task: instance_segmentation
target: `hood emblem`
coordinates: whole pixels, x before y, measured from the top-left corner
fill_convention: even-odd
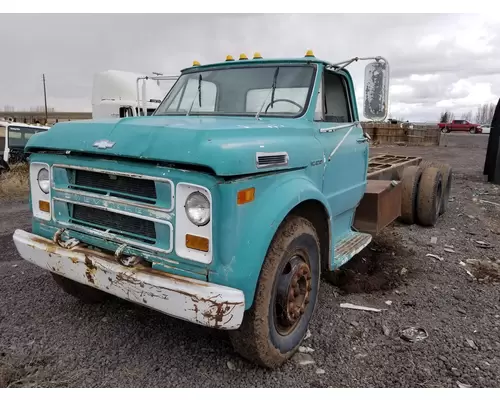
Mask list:
[[[105,139],[101,140],[99,140],[95,142],[94,141],[93,147],[97,147],[99,149],[103,149],[112,148],[115,144],[115,142],[112,142]]]

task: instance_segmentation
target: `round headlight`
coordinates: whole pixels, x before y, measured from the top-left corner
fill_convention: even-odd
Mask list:
[[[206,196],[199,192],[192,192],[187,198],[185,204],[185,208],[186,214],[189,220],[194,224],[198,226],[203,226],[207,224],[210,220],[210,204]]]
[[[37,180],[38,180],[38,184],[41,190],[46,194],[50,193],[49,192],[50,185],[49,172],[46,168],[42,168],[38,173]]]

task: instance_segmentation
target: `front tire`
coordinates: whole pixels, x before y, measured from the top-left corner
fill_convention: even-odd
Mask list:
[[[316,307],[320,281],[320,243],[316,231],[311,222],[302,217],[292,216],[287,218],[278,230],[271,244],[262,267],[252,307],[246,313],[241,326],[238,330],[229,332],[234,349],[242,356],[248,360],[268,368],[276,368],[288,360],[297,350],[307,332],[308,326]]]
[[[469,134],[475,134],[476,133],[476,129],[474,128],[470,128],[469,132],[471,133]]]
[[[91,304],[100,303],[106,300],[107,296],[105,292],[69,279],[60,275],[51,272],[51,274],[54,280],[66,293],[71,295],[84,303]]]

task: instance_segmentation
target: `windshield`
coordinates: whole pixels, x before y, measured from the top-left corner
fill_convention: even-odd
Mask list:
[[[24,127],[8,126],[8,143],[9,147],[22,147],[24,148],[30,137],[36,133],[42,131],[46,131],[47,129],[31,127]]]
[[[263,116],[296,117],[302,115],[307,107],[313,82],[315,68],[311,65],[290,66],[290,65],[260,66],[237,67],[224,68],[198,72],[190,72],[181,76],[156,111],[155,115],[213,115],[254,116],[258,113]]]

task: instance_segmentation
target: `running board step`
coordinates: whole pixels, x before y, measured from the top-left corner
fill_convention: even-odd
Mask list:
[[[345,264],[357,254],[363,250],[372,240],[372,236],[369,234],[356,232],[352,232],[335,244],[333,269],[343,266]]]

